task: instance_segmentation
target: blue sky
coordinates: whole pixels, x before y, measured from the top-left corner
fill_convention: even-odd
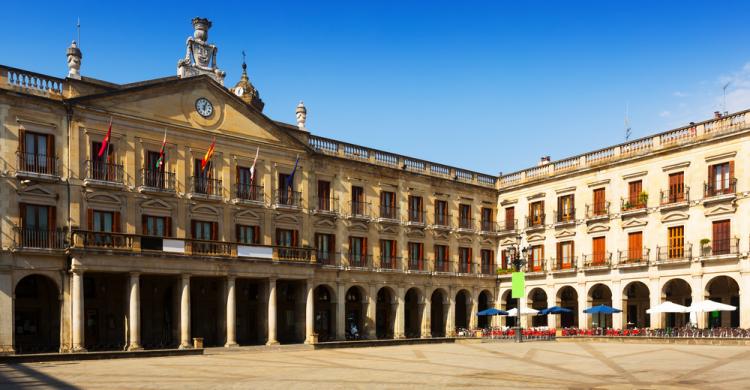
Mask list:
[[[733,1],[523,2],[390,1],[370,2],[187,2],[62,2],[36,3],[32,1],[2,11],[0,20],[7,34],[0,60],[4,64],[59,76],[66,74],[65,49],[75,36],[75,18],[80,17],[84,75],[120,83],[173,75],[178,58],[184,55],[184,41],[192,32],[191,17],[206,16],[214,22],[208,39],[219,46],[219,66],[227,71],[227,85],[233,85],[240,76],[241,50],[247,51],[249,74],[266,104],[265,113],[274,119],[293,123],[296,103],[303,99],[308,107],[308,127],[316,134],[492,174],[506,173],[536,164],[541,155],[551,155],[553,160],[622,142],[627,104],[634,138],[708,118],[714,110],[723,110],[722,87],[727,81],[727,111],[750,108],[750,48],[747,25],[750,2]]]

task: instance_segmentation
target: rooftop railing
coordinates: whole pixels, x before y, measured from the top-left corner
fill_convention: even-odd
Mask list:
[[[33,72],[5,66],[0,66],[0,80],[2,80],[5,88],[36,95],[53,98],[61,98],[65,87],[65,80]]]

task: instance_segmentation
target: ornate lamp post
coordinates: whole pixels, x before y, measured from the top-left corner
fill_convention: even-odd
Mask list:
[[[523,248],[519,249],[521,241],[521,236],[518,236],[517,243],[518,241],[518,246],[515,245],[508,248],[508,256],[511,260],[514,270],[514,272],[521,272],[522,267],[526,264],[526,260],[527,248]],[[520,321],[520,315],[521,317],[520,308],[520,296],[517,300],[517,312],[515,328],[516,341],[520,343],[522,339]]]

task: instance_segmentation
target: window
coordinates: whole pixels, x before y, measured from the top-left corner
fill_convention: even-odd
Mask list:
[[[667,257],[670,259],[678,259],[684,257],[684,226],[676,226],[668,228],[668,238]]]
[[[734,161],[709,166],[709,182],[707,190],[708,191],[707,196],[713,196],[732,193],[735,193],[734,184]]]
[[[574,208],[574,195],[569,195],[558,197],[558,207],[557,222],[566,222],[573,221],[575,217]]]
[[[449,260],[448,255],[449,251],[448,246],[444,245],[435,245],[434,249],[435,253],[435,270],[439,272],[448,272],[449,268]]]
[[[448,206],[447,201],[441,200],[435,200],[435,225],[442,226],[448,226]]]
[[[218,240],[218,223],[216,222],[192,220],[192,225],[191,229],[192,233],[192,238],[198,240],[207,240],[205,241],[214,240],[212,241]]]
[[[298,231],[296,230],[276,228],[276,246],[294,247],[298,247]]]
[[[543,225],[545,220],[544,209],[544,201],[538,201],[530,203],[529,208],[529,226],[538,226]]]
[[[593,216],[600,216],[608,214],[608,209],[607,205],[606,198],[605,188],[598,188],[593,191],[593,197],[594,201],[593,206]]]
[[[508,230],[515,230],[516,228],[515,210],[514,207],[506,207],[505,210],[505,229]]]
[[[27,204],[21,203],[19,206],[21,219],[20,222],[21,229],[19,233],[19,244],[24,247],[47,248],[54,248],[61,247],[63,236],[59,236],[55,231],[56,226],[55,219],[56,207]]]
[[[713,255],[720,255],[727,254],[731,253],[730,223],[729,220],[724,220],[720,221],[715,221],[712,223],[713,231],[713,240],[712,249]]]
[[[494,231],[494,210],[491,208],[483,207],[481,210],[481,219],[482,231]]]
[[[501,265],[502,269],[510,269],[512,265],[511,263],[511,259],[508,258],[508,250],[506,249],[502,249],[501,252]]]
[[[294,199],[294,184],[292,179],[290,175],[283,173],[279,173],[278,176],[277,191],[278,189],[278,203],[284,205],[293,205]]]
[[[255,186],[254,178],[249,167],[237,166],[236,170],[237,192],[237,198],[247,200],[261,200],[261,194],[260,189]]]
[[[318,233],[315,235],[316,251],[317,262],[324,264],[331,265],[335,264],[335,259],[334,255],[335,249],[335,235],[331,234],[326,234]]]
[[[558,269],[569,269],[573,268],[574,262],[574,241],[566,241],[557,243],[557,261],[556,265]]]
[[[482,249],[480,253],[481,259],[481,270],[482,274],[494,274],[494,250]]]
[[[236,227],[236,239],[238,243],[250,245],[255,245],[260,244],[260,226],[244,225],[237,224]]]
[[[472,220],[471,215],[471,205],[461,204],[459,206],[459,228],[470,229],[472,228],[471,223]]]
[[[361,216],[365,214],[365,204],[364,191],[363,187],[357,186],[352,186],[351,191],[351,207],[352,215],[356,215]]]
[[[643,260],[643,247],[642,232],[633,232],[628,234],[628,252],[627,261],[632,261],[637,262]]]
[[[424,244],[420,243],[408,242],[409,264],[409,270],[423,270],[423,245]]]
[[[459,273],[472,273],[472,248],[462,247],[458,247],[459,259]]]
[[[666,203],[675,203],[684,201],[685,199],[684,172],[677,172],[669,175],[669,179],[668,198],[666,199]]]
[[[89,230],[98,234],[93,234],[95,245],[111,245],[114,243],[112,234],[107,233],[115,233],[120,231],[120,212],[104,211],[89,209],[87,215]]]
[[[591,265],[600,265],[605,264],[606,260],[607,260],[606,255],[606,241],[605,237],[594,237],[592,240],[592,258]]]
[[[142,234],[146,236],[155,237],[171,237],[171,218],[159,216],[142,215]]]
[[[361,237],[349,236],[349,266],[362,267],[367,266],[367,237]]]
[[[19,130],[19,149],[20,157],[19,162],[20,166],[19,169],[23,171],[45,174],[56,174],[55,167],[54,144],[54,136],[51,135],[41,134]]]
[[[115,149],[111,139],[107,144],[105,151],[101,157],[98,156],[99,151],[101,150],[102,144],[101,142],[92,142],[91,148],[90,177],[95,180],[114,181],[117,177],[117,170],[114,164],[114,155]]]
[[[194,183],[194,189],[195,193],[206,194],[214,194],[214,183],[212,179],[213,176],[212,171],[213,168],[210,160],[205,167],[205,169],[201,169],[201,165],[202,159],[194,159],[194,173],[193,177]]]
[[[395,268],[395,262],[397,258],[397,248],[395,240],[380,240],[380,267],[382,268],[391,269]]]
[[[381,218],[392,219],[396,219],[397,215],[395,203],[395,192],[383,191],[380,194],[380,214]]]
[[[145,166],[143,170],[143,178],[145,186],[157,188],[164,188],[164,165],[157,167],[158,161],[160,156],[159,152],[151,151],[146,151],[146,157]]]
[[[628,182],[628,199],[625,205],[625,210],[638,209],[646,207],[645,200],[641,195],[642,191],[642,181],[640,180]]]
[[[544,245],[535,245],[530,247],[529,254],[529,271],[535,272],[543,270],[544,256]]]
[[[330,182],[321,180],[319,180],[317,185],[318,207],[319,210],[328,211],[332,211],[331,204],[331,193]]]
[[[409,210],[409,222],[424,223],[423,210],[423,198],[420,196],[409,196],[408,200]]]

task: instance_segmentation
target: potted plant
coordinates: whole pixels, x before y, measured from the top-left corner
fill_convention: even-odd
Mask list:
[[[704,256],[708,256],[710,253],[710,249],[711,249],[709,245],[710,243],[710,239],[706,238],[704,238],[700,240],[701,249]]]
[[[648,193],[645,191],[641,191],[637,198],[640,205],[644,207],[646,206],[648,199]]]

